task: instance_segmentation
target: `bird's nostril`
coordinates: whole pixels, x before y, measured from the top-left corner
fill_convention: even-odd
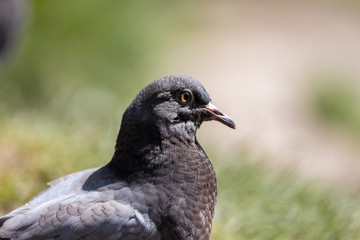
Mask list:
[[[218,109],[214,109],[213,112],[217,115],[224,116],[224,114],[220,111]]]

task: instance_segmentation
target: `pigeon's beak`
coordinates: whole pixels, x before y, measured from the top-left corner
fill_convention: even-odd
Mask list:
[[[209,120],[215,120],[220,122],[226,125],[231,128],[235,129],[236,127],[235,123],[231,118],[220,111],[216,106],[211,103],[209,103],[202,108],[203,112],[205,115],[206,116],[204,120],[206,121]]]

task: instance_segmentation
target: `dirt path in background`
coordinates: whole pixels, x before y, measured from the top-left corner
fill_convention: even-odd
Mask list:
[[[271,165],[295,168],[309,176],[341,184],[349,184],[360,188],[360,150],[353,143],[319,122],[309,109],[307,95],[313,84],[308,77],[317,69],[328,69],[348,72],[360,79],[360,18],[358,13],[336,7],[311,4],[306,5],[294,4],[289,5],[268,3],[240,3],[212,2],[212,5],[204,9],[206,25],[188,39],[179,50],[177,54],[172,53],[171,57],[165,56],[167,63],[162,65],[162,69],[167,69],[171,73],[185,73],[200,79],[211,94],[215,104],[234,118],[237,124],[236,133],[216,124],[206,124],[200,132],[201,137],[212,140],[216,135],[213,144],[218,143],[219,139],[228,139],[227,143],[229,147],[250,146],[253,153],[264,155],[271,161]]]

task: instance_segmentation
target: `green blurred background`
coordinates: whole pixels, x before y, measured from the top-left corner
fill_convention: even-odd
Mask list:
[[[219,195],[212,239],[360,239],[360,233],[360,83],[360,4],[356,1],[174,1],[156,0],[151,2],[110,0],[42,1],[26,1],[25,16],[16,43],[1,64],[0,73],[0,213],[4,214],[23,204],[45,187],[47,182],[72,172],[103,165],[110,160],[122,113],[141,88],[156,78],[172,74],[187,74],[199,79],[212,95],[213,103],[236,120],[238,129],[233,131],[215,123],[206,123],[199,131],[199,139],[214,163],[219,183]]]

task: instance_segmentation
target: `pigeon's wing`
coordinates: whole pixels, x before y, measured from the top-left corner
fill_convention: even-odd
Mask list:
[[[33,208],[25,205],[21,211],[17,211],[15,215],[7,215],[0,219],[0,239],[63,239],[65,240],[78,239],[159,239],[158,232],[154,223],[150,220],[148,216],[140,213],[129,205],[122,204],[114,200],[109,200],[102,202],[93,202],[91,196],[78,196],[66,196],[44,203],[39,206]]]
[[[62,196],[69,195],[74,195],[82,192],[82,187],[87,178],[92,174],[100,168],[92,168],[94,169],[89,169],[70,174],[50,182],[48,184],[50,187],[46,189],[34,197],[27,205],[33,206],[37,206]],[[20,208],[13,211],[15,212],[22,209]]]
[[[114,190],[109,189],[104,191],[86,191],[82,189],[86,181],[92,176],[99,174],[102,178],[95,178],[96,184],[107,184],[108,180],[111,176],[106,172],[96,169],[90,169],[65,176],[50,183],[50,187],[38,195],[27,204],[0,218],[0,239],[62,239],[66,240],[77,239],[159,239],[158,232],[155,225],[146,214],[142,214],[132,207],[114,200]]]

